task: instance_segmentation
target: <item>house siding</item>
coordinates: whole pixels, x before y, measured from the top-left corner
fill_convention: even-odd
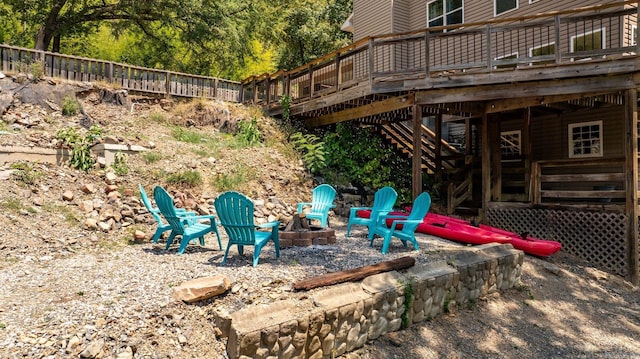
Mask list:
[[[392,17],[393,13],[392,8],[393,0],[368,0],[366,1],[354,1],[353,6],[353,13],[354,41],[357,41],[368,36],[372,36],[391,33],[393,32],[393,28]]]
[[[608,107],[610,108],[593,109],[568,113],[560,115],[548,116],[533,119],[531,125],[531,135],[533,159],[535,161],[544,160],[569,159],[568,140],[568,124],[601,120],[603,121],[603,158],[619,158],[624,156],[623,148],[624,136],[623,109],[616,107]]]
[[[356,41],[365,37],[391,33],[419,30],[426,28],[427,24],[426,15],[426,4],[430,1],[426,0],[354,0],[353,4],[354,18],[354,40]],[[479,22],[503,18],[510,18],[537,14],[609,3],[619,2],[619,0],[565,0],[561,1],[553,0],[539,0],[531,5],[528,0],[520,0],[518,9],[509,11],[494,17],[494,1],[480,0],[463,0],[463,7],[464,22]]]

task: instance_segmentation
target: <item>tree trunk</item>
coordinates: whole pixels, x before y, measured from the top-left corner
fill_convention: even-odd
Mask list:
[[[306,290],[351,281],[355,281],[360,280],[372,275],[389,271],[407,269],[415,265],[415,258],[406,256],[396,259],[354,269],[326,274],[296,282],[293,286],[294,290]]]
[[[53,39],[53,43],[52,52],[57,53],[61,52],[60,51],[60,42],[61,38],[60,34],[56,34]]]

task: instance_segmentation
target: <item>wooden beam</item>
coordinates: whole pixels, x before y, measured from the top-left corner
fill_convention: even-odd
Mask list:
[[[626,213],[628,217],[627,234],[627,245],[628,251],[627,255],[628,273],[629,280],[635,285],[640,285],[639,238],[638,230],[639,226],[638,211],[639,198],[638,193],[638,180],[639,176],[638,161],[638,137],[637,90],[634,89],[626,91],[625,96],[624,123],[625,121],[625,162],[626,176],[625,180],[626,200]]]
[[[434,155],[435,163],[435,171],[436,183],[442,183],[442,121],[443,115],[439,114],[435,116],[435,132],[434,143],[435,149],[434,147],[435,157]]]
[[[306,290],[345,282],[361,280],[369,276],[380,273],[396,270],[401,270],[409,268],[415,265],[415,258],[407,256],[371,265],[356,268],[349,270],[331,273],[299,281],[293,284],[293,290]]]
[[[531,109],[527,107],[524,113],[524,121],[523,130],[521,134],[521,153],[524,157],[524,182],[525,197],[530,199],[531,189],[531,158],[532,154],[531,131],[531,126],[532,116]]]
[[[418,105],[413,105],[413,146],[412,169],[412,194],[414,199],[423,192],[422,177],[422,106]]]
[[[524,98],[515,98],[495,100],[487,102],[485,111],[488,113],[494,113],[543,105],[573,100],[601,95],[608,93],[609,92],[604,92],[596,91],[598,92],[565,94],[559,95],[552,95]]]
[[[491,199],[491,153],[490,142],[489,119],[487,114],[484,114],[482,118],[482,156],[481,160],[482,166],[482,211],[480,216],[483,220]]]
[[[534,81],[523,81],[523,79],[514,79],[515,83],[495,83],[483,85],[476,85],[471,82],[459,86],[455,88],[438,88],[432,84],[433,89],[417,91],[415,101],[419,104],[427,104],[457,102],[462,98],[468,101],[491,101],[499,99],[524,98],[531,98],[572,94],[593,93],[607,93],[635,88],[637,82],[628,74],[620,75],[583,77],[560,80]]]
[[[491,155],[491,201],[501,201],[502,187],[502,164],[501,159],[502,155],[501,151],[500,128],[500,123],[495,117],[491,117],[488,122],[489,126],[488,133],[489,131],[489,143]]]
[[[413,106],[414,102],[414,93],[409,94],[375,102],[365,105],[325,115],[305,122],[307,127],[315,127],[353,120],[359,118],[367,116],[373,116],[388,112]]]

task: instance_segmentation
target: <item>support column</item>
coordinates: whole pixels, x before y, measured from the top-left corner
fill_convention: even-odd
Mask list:
[[[637,104],[638,97],[636,89],[632,89],[625,92],[625,107],[624,111],[625,133],[625,163],[626,173],[625,178],[626,200],[626,213],[628,217],[627,238],[628,254],[627,252],[628,278],[635,286],[640,284],[639,242],[638,197],[638,181],[639,177],[638,160],[638,127]]]
[[[481,160],[482,166],[482,206],[480,214],[480,218],[484,220],[487,208],[491,199],[491,149],[490,142],[489,121],[487,113],[484,113],[482,119],[481,138],[482,136],[482,156]]]
[[[501,156],[502,156],[500,132],[500,123],[495,119],[495,115],[491,115],[494,121],[488,120],[489,128],[489,142],[491,154],[491,196],[490,201],[502,201],[502,169]]]
[[[531,185],[531,155],[532,151],[531,138],[531,117],[532,119],[531,109],[528,107],[525,111],[525,116],[523,129],[520,146],[521,145],[522,154],[524,155],[524,182],[525,198],[528,198],[531,202],[531,192],[532,194]]]
[[[412,168],[412,195],[414,200],[423,191],[422,180],[422,128],[422,105],[413,105],[412,113],[413,115],[413,145]]]
[[[441,183],[443,177],[442,172],[443,168],[442,163],[442,121],[443,117],[441,113],[440,113],[435,116],[435,142],[434,146],[435,156],[435,183]]]

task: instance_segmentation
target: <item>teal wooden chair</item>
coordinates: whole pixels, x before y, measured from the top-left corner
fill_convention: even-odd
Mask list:
[[[329,226],[329,211],[335,207],[334,201],[336,194],[336,190],[331,186],[327,184],[323,184],[314,188],[312,195],[312,202],[302,202],[297,204],[297,213],[300,214],[304,212],[304,207],[309,206],[311,207],[310,212],[306,213],[306,218],[310,221],[315,219],[320,221],[320,224],[322,228]]]
[[[252,200],[243,194],[233,191],[229,191],[219,195],[214,202],[216,212],[221,224],[225,230],[229,239],[222,262],[223,266],[226,262],[229,250],[232,245],[237,245],[239,254],[243,255],[244,246],[254,246],[253,259],[253,266],[256,267],[258,263],[260,253],[264,245],[270,241],[274,242],[276,254],[276,258],[280,258],[279,231],[279,221],[275,221],[259,225],[254,225],[254,204]],[[269,231],[261,231],[256,229],[263,228],[272,229]]]
[[[422,223],[424,218],[427,214],[431,204],[431,196],[426,192],[422,192],[414,201],[411,212],[408,216],[380,216],[374,230],[374,234],[383,238],[382,253],[386,254],[388,250],[392,237],[397,237],[402,243],[406,248],[408,240],[413,243],[414,249],[418,251],[418,245],[415,236],[415,232],[418,226]],[[387,227],[387,220],[392,220],[391,227]],[[374,239],[371,239],[371,246],[373,246]],[[398,228],[400,224],[402,227]]]
[[[153,207],[148,196],[147,196],[146,192],[141,184],[139,184],[139,189],[141,198],[143,203],[147,210],[157,222],[157,228],[153,237],[152,238],[153,243],[157,243],[163,233],[167,231],[171,230],[171,224],[166,223],[162,220],[160,211],[157,207]],[[182,208],[176,208],[176,213],[180,216],[195,216],[194,212],[187,211]]]
[[[165,250],[169,249],[174,239],[177,235],[181,235],[180,246],[177,254],[183,254],[190,241],[198,239],[202,247],[205,244],[204,237],[205,234],[213,232],[216,234],[220,250],[222,246],[219,233],[217,228],[215,216],[211,215],[195,216],[188,216],[180,215],[174,206],[173,200],[163,187],[157,186],[154,189],[154,198],[162,215],[170,225],[171,229],[171,233],[166,244]],[[209,220],[208,224],[198,222],[201,220]]]
[[[393,188],[386,186],[375,192],[373,204],[371,207],[351,207],[349,219],[346,232],[346,237],[350,237],[350,230],[353,225],[360,225],[367,226],[368,230],[368,238],[370,241],[373,239],[375,226],[379,217],[387,215],[393,208],[397,199],[397,193]],[[361,210],[370,210],[370,217],[366,218],[358,217],[356,212]]]

